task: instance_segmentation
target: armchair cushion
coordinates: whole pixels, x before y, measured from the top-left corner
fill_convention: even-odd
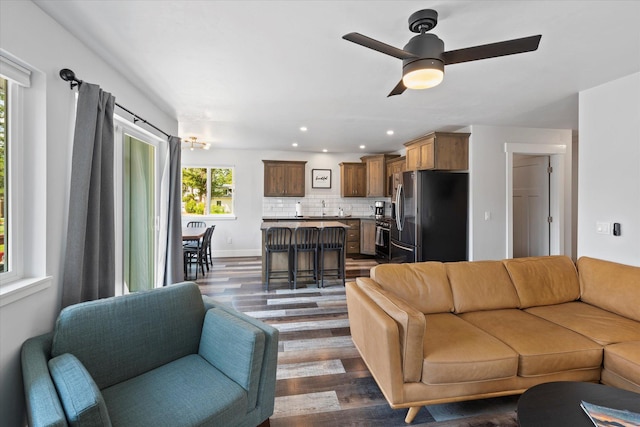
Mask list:
[[[71,354],[66,353],[49,360],[48,366],[66,415],[68,421],[72,427],[95,426],[112,426],[108,413],[103,396],[88,372],[79,360]]]
[[[206,314],[200,343],[199,354],[211,364],[245,389],[248,395],[248,412],[256,406],[261,367],[265,348],[265,337],[263,331],[239,318],[232,315],[218,308],[211,308]]]
[[[102,391],[112,421],[115,426],[227,426],[246,425],[247,403],[247,394],[245,390],[197,354],[192,354],[110,387]]]

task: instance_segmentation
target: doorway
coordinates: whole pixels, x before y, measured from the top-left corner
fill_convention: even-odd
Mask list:
[[[514,154],[513,161],[513,257],[545,256],[550,254],[550,161],[550,156]]]
[[[514,171],[514,160],[518,155],[541,156],[547,156],[552,173],[549,178],[549,212],[550,222],[548,222],[549,232],[549,255],[557,255],[570,253],[570,247],[565,248],[565,170],[565,163],[566,145],[555,144],[505,143],[504,148],[506,156],[506,231],[506,249],[505,258],[514,258],[514,183],[513,179]]]

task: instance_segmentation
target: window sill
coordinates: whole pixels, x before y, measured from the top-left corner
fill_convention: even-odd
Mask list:
[[[238,216],[231,214],[226,215],[183,215],[182,218],[183,220],[196,221],[200,220],[203,221],[215,221],[220,220],[224,221],[229,220],[236,220]]]
[[[0,307],[10,304],[19,300],[48,288],[51,286],[52,280],[52,276],[44,276],[46,277],[26,278],[20,279],[0,287]]]

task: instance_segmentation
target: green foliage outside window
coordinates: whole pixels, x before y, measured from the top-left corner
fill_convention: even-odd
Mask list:
[[[194,215],[204,215],[207,211],[207,206],[210,215],[233,214],[233,168],[182,168],[182,191],[183,213]]]

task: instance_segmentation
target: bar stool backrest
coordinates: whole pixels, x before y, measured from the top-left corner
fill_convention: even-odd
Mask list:
[[[344,227],[327,227],[322,230],[320,238],[320,244],[322,248],[327,249],[339,249],[344,247],[346,234]]]
[[[291,243],[291,229],[286,227],[271,227],[266,230],[265,241],[265,250],[272,252],[284,252],[289,251]]]
[[[297,251],[304,250],[314,250],[318,248],[319,230],[317,227],[299,227],[295,230],[294,237],[294,243]]]

